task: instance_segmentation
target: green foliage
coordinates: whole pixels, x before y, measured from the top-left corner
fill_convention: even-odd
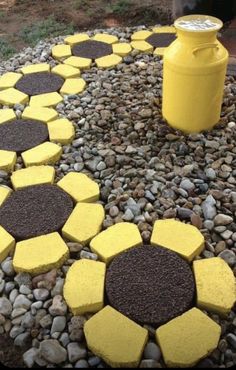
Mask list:
[[[15,48],[6,40],[4,38],[0,38],[0,59],[8,59],[13,56],[16,52]]]
[[[31,45],[32,46],[36,46],[37,42],[43,39],[50,37],[56,37],[60,35],[64,35],[74,33],[74,29],[73,24],[69,24],[59,23],[52,15],[44,20],[36,23],[29,26],[27,26],[21,30],[20,35],[24,42]]]
[[[87,0],[75,0],[74,7],[75,9],[79,10],[83,10],[87,9],[89,5],[89,1]]]
[[[129,0],[118,0],[112,7],[113,12],[116,14],[120,15],[125,14],[128,10],[130,6],[130,4]]]

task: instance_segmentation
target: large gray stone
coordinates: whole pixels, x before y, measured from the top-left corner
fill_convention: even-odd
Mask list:
[[[61,346],[57,340],[52,339],[48,339],[41,342],[39,350],[40,355],[48,362],[54,364],[60,364],[66,361],[67,357],[67,351]]]

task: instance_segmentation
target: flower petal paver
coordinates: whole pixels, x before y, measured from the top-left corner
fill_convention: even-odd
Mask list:
[[[15,240],[1,225],[0,227],[0,263],[7,257],[10,252],[14,249],[15,245]]]
[[[0,187],[0,206],[2,205],[5,200],[9,197],[12,192],[12,189],[6,186],[2,185]]]
[[[86,83],[80,76],[80,69],[67,65],[58,65],[51,70],[50,64],[42,63],[27,66],[22,68],[20,73],[16,73],[8,72],[0,77],[0,103],[4,105],[12,106],[16,104],[27,104],[29,101],[29,105],[35,107],[53,107],[63,101],[63,95],[79,94],[85,89]]]
[[[40,185],[45,184],[53,184],[54,182],[55,175],[55,171],[54,167],[50,166],[43,165],[41,166],[34,166],[23,169],[13,172],[12,177],[11,175],[11,180],[14,190],[18,190],[28,186]]]
[[[118,37],[104,33],[100,33],[91,38],[85,34],[76,34],[65,38],[65,44],[57,45],[52,48],[52,56],[56,59],[63,61],[65,65],[82,69],[89,69],[94,61],[99,68],[111,68],[122,62],[122,58],[128,55],[132,50],[131,44],[124,42],[119,42]]]
[[[148,331],[109,306],[107,306],[88,320],[85,324],[84,328],[85,336],[89,349],[95,354],[102,358],[110,367],[137,368],[141,358],[144,349],[148,339]]]
[[[163,56],[166,48],[176,39],[176,30],[174,26],[164,26],[162,27],[155,27],[152,31],[146,30],[138,31],[134,33],[131,37],[132,41],[131,46],[135,49],[145,53],[152,53],[152,52],[156,55]]]

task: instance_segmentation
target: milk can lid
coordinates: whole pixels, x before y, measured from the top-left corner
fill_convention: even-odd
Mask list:
[[[176,20],[174,24],[177,29],[188,32],[208,32],[217,31],[223,27],[223,22],[219,19],[218,18],[206,15],[201,15],[195,14],[197,15],[190,15],[181,17]]]

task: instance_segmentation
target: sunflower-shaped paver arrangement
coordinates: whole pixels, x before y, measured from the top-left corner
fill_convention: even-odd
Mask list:
[[[13,265],[16,272],[25,272],[35,275],[50,271],[51,269],[60,267],[69,256],[69,250],[65,240],[76,240],[83,244],[89,242],[101,229],[104,218],[104,211],[102,206],[96,202],[99,198],[99,188],[97,184],[84,174],[72,172],[67,175],[56,184],[54,184],[55,170],[52,166],[33,166],[13,173],[11,179],[14,190],[0,186],[0,263],[10,252],[14,252]]]
[[[152,31],[146,30],[138,31],[134,33],[131,37],[132,41],[131,46],[135,49],[145,53],[152,53],[152,52],[156,55],[163,56],[166,48],[176,39],[176,30],[174,26],[164,26],[162,27],[155,27]]]
[[[98,67],[105,68],[113,67],[122,62],[122,57],[127,56],[131,52],[132,48],[129,43],[119,41],[117,37],[109,34],[102,33],[98,34],[91,38],[86,34],[76,34],[65,38],[65,44],[57,45],[52,48],[52,56],[57,59],[64,62],[66,65],[82,69],[88,69],[94,61]]]
[[[0,169],[10,173],[13,170],[17,159],[17,155],[21,155],[25,166],[26,167],[34,165],[51,164],[55,164],[60,158],[62,151],[61,145],[69,144],[74,139],[75,131],[73,124],[67,118],[59,118],[57,113],[54,109],[45,107],[39,107],[29,106],[24,110],[20,119],[17,118],[13,109],[6,109],[0,110]]]
[[[217,348],[221,333],[221,327],[207,315],[203,310],[225,316],[229,314],[236,300],[235,278],[232,271],[225,261],[219,257],[206,259],[197,258],[204,249],[204,238],[198,229],[193,226],[171,219],[156,221],[154,227],[151,239],[151,245],[144,244],[137,226],[131,223],[119,223],[98,234],[90,241],[90,249],[99,256],[100,261],[80,260],[74,263],[68,271],[64,287],[64,296],[71,310],[74,315],[82,315],[86,313],[93,313],[92,317],[85,323],[84,330],[88,348],[112,367],[137,367],[148,339],[148,332],[144,325],[153,325],[156,329],[156,340],[162,351],[163,358],[167,367],[192,367]]]
[[[37,64],[26,66],[21,69],[21,73],[10,72],[6,73],[0,77],[0,104],[4,105],[13,106],[16,104],[26,104],[29,102],[29,106],[34,106],[53,107],[60,103],[63,99],[63,95],[77,94],[83,91],[86,85],[85,81],[80,76],[80,69],[67,65],[57,65],[51,69],[49,64],[45,63]]]

